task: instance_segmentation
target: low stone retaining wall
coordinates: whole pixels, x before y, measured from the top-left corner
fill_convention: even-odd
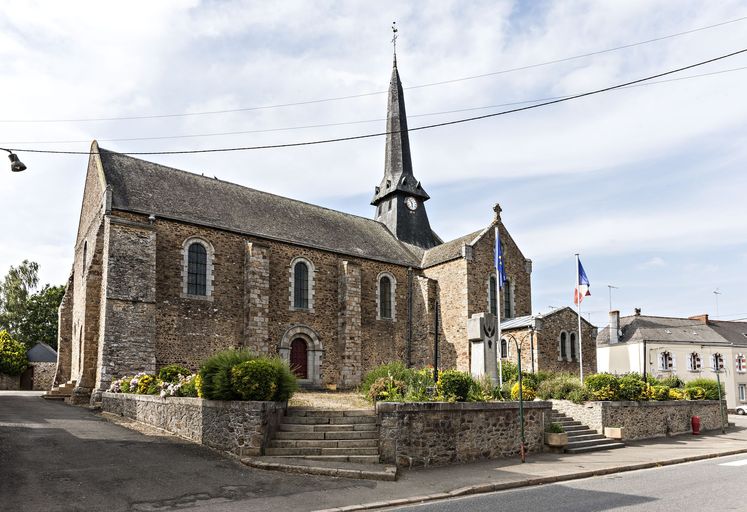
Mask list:
[[[29,364],[34,368],[33,373],[33,390],[46,391],[50,390],[53,386],[53,382],[56,370],[56,363],[52,362],[33,362]]]
[[[553,408],[603,434],[604,427],[623,427],[623,440],[641,440],[687,433],[691,433],[691,416],[699,416],[701,421],[701,430],[713,430],[721,428],[721,418],[719,404],[717,400],[645,402],[621,401],[612,402],[602,401],[592,401],[579,404],[563,400],[552,400]]]
[[[12,376],[0,373],[0,390],[20,390],[20,376]]]
[[[395,464],[401,467],[424,466],[436,466],[517,455],[519,451],[520,435],[519,402],[421,403],[392,403],[378,402],[376,408],[380,423],[379,440],[381,462]],[[542,401],[535,401],[524,404],[526,446],[530,452],[542,451],[545,419],[545,414],[550,412],[551,403]]]
[[[170,397],[162,398],[155,396],[104,392],[102,396],[102,411],[118,415],[151,425],[204,445],[241,456],[255,456],[262,455],[285,412],[286,402],[216,401],[193,398]]]

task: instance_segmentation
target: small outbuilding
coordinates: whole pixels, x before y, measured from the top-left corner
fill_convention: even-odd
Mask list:
[[[25,390],[35,390],[44,391],[52,389],[57,360],[57,352],[50,346],[44,343],[40,342],[27,351],[27,355],[29,362],[29,366],[20,377],[20,389]]]

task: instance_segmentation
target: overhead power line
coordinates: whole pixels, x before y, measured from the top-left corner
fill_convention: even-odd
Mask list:
[[[346,126],[386,121],[386,117],[373,119],[291,126],[272,128],[190,134],[135,137],[109,138],[96,138],[100,142],[124,142],[177,139],[211,137],[265,133],[306,129]],[[566,95],[525,100],[489,105],[418,114],[408,115],[408,119],[427,117],[472,111],[536,103],[572,97],[576,93]],[[621,87],[616,90],[621,90],[693,79],[724,74],[737,71],[747,70],[747,66],[734,68],[687,76],[652,81]],[[90,139],[80,140],[16,141],[4,141],[0,143],[7,146],[17,144],[61,144],[88,143]]]
[[[79,122],[114,121],[156,119],[195,116],[215,115],[300,106],[353,99],[384,94],[389,91],[382,90],[343,96],[250,107],[207,111],[129,116],[97,117],[57,119],[0,119],[0,123],[46,123]],[[553,60],[469,76],[404,87],[405,90],[418,89],[478,79],[547,66],[617,51],[661,41],[719,27],[747,20],[746,16],[714,24],[627,44]]]
[[[545,102],[483,115],[431,124],[408,129],[407,132],[412,132],[465,123],[530,110],[607,92],[680,72],[729,58],[747,52],[746,48],[710,59],[653,75],[615,85]],[[343,137],[291,143],[238,147],[185,150],[138,152],[127,152],[128,155],[157,155],[211,153],[285,148],[317,145],[378,137],[401,132],[396,130]],[[91,151],[70,151],[8,148],[18,152],[56,154],[91,154]]]

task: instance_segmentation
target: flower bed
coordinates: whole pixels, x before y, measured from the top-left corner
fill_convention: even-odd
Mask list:
[[[157,427],[200,444],[241,456],[253,456],[262,455],[285,412],[286,402],[226,401],[218,401],[195,398],[174,397],[162,398],[158,396],[105,392],[102,396],[102,411],[121,416]]]

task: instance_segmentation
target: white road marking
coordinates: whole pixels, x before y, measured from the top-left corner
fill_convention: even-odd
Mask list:
[[[747,465],[747,459],[742,459],[744,460],[737,460],[719,464],[721,466],[743,466]]]

